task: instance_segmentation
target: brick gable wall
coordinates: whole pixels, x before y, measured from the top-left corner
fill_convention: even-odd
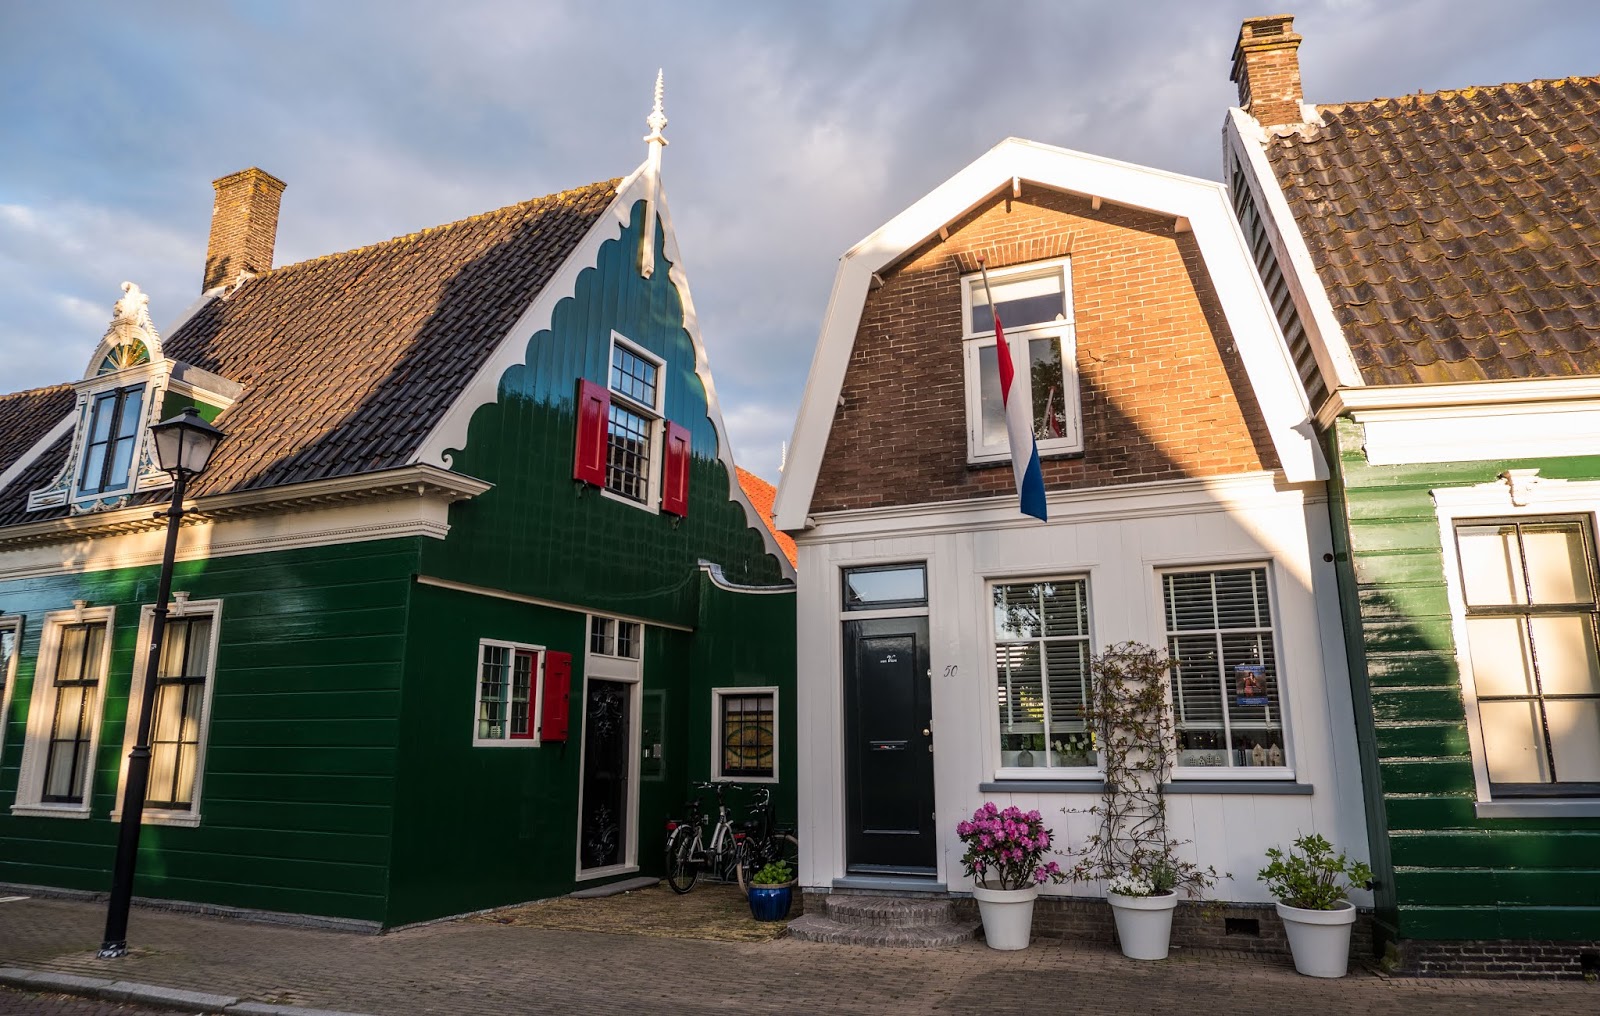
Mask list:
[[[1192,233],[1176,234],[1172,218],[1106,204],[1096,212],[1086,199],[1026,186],[1021,199],[998,198],[951,225],[947,241],[934,238],[902,260],[867,297],[811,506],[813,512],[948,501],[1014,493],[1010,462],[968,465],[960,287],[963,275],[976,270],[979,252],[993,269],[1071,254],[1085,451],[1079,455],[1046,458],[1041,465],[1048,490],[1230,474],[1278,467],[1267,433]]]

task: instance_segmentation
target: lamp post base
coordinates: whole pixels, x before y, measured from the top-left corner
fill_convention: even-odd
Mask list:
[[[128,951],[126,940],[115,942],[104,942],[97,953],[97,958],[105,960],[122,958],[127,955]]]

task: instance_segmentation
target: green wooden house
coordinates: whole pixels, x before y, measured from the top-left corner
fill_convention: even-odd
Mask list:
[[[191,405],[228,434],[208,470],[190,486],[155,712],[153,766],[135,892],[139,897],[394,926],[661,872],[665,822],[700,779],[769,785],[781,816],[793,817],[794,572],[739,485],[660,182],[659,104],[647,160],[636,172],[343,253],[272,268],[281,182],[255,168],[219,180],[202,296],[164,335],[152,325],[145,296],[129,283],[99,346],[86,337],[82,379],[0,398],[0,883],[89,891],[108,888],[122,775],[157,580],[168,479],[152,466],[147,425]]]
[[[1315,107],[1303,104],[1292,19],[1283,16],[1245,21],[1234,58],[1241,103],[1226,123],[1227,178],[1333,465],[1331,509],[1374,865],[1379,936],[1410,970],[1581,976],[1600,970],[1600,566],[1595,555],[1600,472],[1600,78],[1540,81]]]

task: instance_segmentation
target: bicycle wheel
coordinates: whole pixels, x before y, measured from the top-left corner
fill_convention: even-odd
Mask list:
[[[666,850],[666,877],[670,887],[676,894],[684,894],[691,890],[698,877],[699,865],[693,856],[694,848],[694,840],[693,831],[690,827],[684,826],[675,831],[669,839]]]
[[[798,841],[792,834],[778,834],[759,846],[747,841],[746,848],[737,871],[737,879],[741,892],[748,896],[749,880],[766,864],[782,861],[788,864],[790,871],[798,876]]]

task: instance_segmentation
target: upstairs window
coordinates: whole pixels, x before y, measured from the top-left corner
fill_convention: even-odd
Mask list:
[[[77,486],[79,495],[90,495],[125,490],[131,485],[134,462],[139,443],[141,419],[145,392],[143,385],[109,390],[93,396],[89,405],[82,463]]]
[[[989,272],[990,288],[1008,344],[1027,344],[1034,433],[1041,456],[1083,451],[1069,262],[1065,260]],[[1007,461],[1010,456],[992,307],[981,273],[963,279],[964,338],[970,462]]]
[[[1600,794],[1600,654],[1597,650],[1597,626],[1600,622],[1593,537],[1587,517],[1533,518],[1514,520],[1463,520],[1454,527],[1464,596],[1467,651],[1491,790],[1495,796],[1582,796]]]
[[[617,336],[613,336],[609,382],[611,397],[608,421],[605,489],[641,504],[652,504],[661,425],[660,361]]]
[[[591,616],[590,649],[591,654],[626,659],[638,659],[640,655],[642,626],[637,622],[595,615]]]

